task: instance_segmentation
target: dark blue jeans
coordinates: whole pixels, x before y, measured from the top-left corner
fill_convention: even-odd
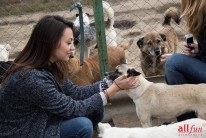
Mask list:
[[[171,85],[182,84],[191,84],[206,83],[206,63],[200,60],[183,54],[177,53],[175,54],[173,54],[167,61],[165,65],[165,77],[167,84]]]
[[[99,122],[102,121],[103,117],[103,112],[99,113],[96,112],[90,116],[86,117],[78,117],[70,119],[64,120],[60,125],[60,137],[63,138],[92,138],[93,132],[93,128],[96,127]]]
[[[206,63],[196,58],[191,57],[183,54],[177,53],[175,54],[173,54],[167,61],[165,65],[165,79],[167,83],[167,84],[171,85],[184,84],[191,84],[206,83]],[[177,117],[177,121],[182,121],[187,119],[196,117],[195,112],[191,112],[184,114]]]

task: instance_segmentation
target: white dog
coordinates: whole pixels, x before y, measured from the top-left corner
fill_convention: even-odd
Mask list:
[[[141,128],[135,127],[137,128],[128,128],[112,127],[107,123],[100,123],[98,124],[99,132],[99,137],[106,138],[178,138],[182,137],[189,138],[205,138],[206,136],[206,125],[205,127],[206,121],[198,118],[194,118],[196,119],[191,119],[184,121],[172,124],[159,126],[157,127]]]
[[[109,20],[105,21],[105,25],[106,45],[109,46],[117,46],[117,41],[116,43],[117,36],[116,32],[113,26],[114,24],[114,11],[108,2],[104,1],[103,2],[103,8],[105,12],[108,17],[108,19]],[[85,57],[89,57],[90,55],[90,50],[96,47],[97,46],[96,31],[95,27],[95,23],[89,23],[89,18],[87,14],[83,14],[84,28],[84,41],[86,48],[83,49],[85,50],[84,53]],[[75,45],[79,45],[79,43],[81,40],[80,30],[79,23],[76,23],[80,20],[78,19],[77,18],[74,22],[76,29],[74,34],[75,39],[74,43]]]
[[[11,48],[10,44],[0,44],[0,61],[2,61],[7,62],[9,59],[9,51]]]
[[[132,67],[126,64],[122,64],[116,67],[116,71],[108,73],[107,79],[113,80],[119,76],[124,74],[128,76],[138,76],[139,84],[140,86],[136,88],[128,90],[127,93],[134,103],[135,103],[137,115],[143,127],[148,127],[152,126],[151,121],[151,117],[167,119],[171,119],[184,113],[188,111],[195,111],[198,115],[199,118],[206,120],[206,84],[194,84],[172,85],[168,85],[164,83],[154,83],[147,80],[138,72]]]

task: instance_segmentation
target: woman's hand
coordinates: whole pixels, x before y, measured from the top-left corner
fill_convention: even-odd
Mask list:
[[[118,91],[123,90],[135,88],[139,86],[140,85],[138,81],[137,82],[138,78],[133,76],[128,78],[124,75],[121,76],[114,80],[113,84],[107,89],[108,96],[111,97],[117,93]]]
[[[182,52],[186,55],[195,57],[193,56],[196,56],[197,52],[198,54],[199,49],[198,48],[198,44],[192,43],[194,44],[188,44],[185,42],[184,41],[182,47],[181,45]]]
[[[116,79],[115,78],[114,84],[118,86],[117,87],[121,90],[128,89],[136,88],[139,84],[138,82],[137,84],[137,78],[138,77],[134,76],[127,78],[127,76],[123,75],[121,76]]]
[[[168,58],[173,54],[171,53],[168,53],[161,55],[160,60],[162,63],[165,63]]]

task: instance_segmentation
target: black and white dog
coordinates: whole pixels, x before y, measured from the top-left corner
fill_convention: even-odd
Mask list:
[[[84,32],[84,36],[85,42],[84,42],[86,47],[85,50],[85,57],[89,57],[91,49],[96,47],[97,44],[96,35],[95,23],[90,23],[88,15],[85,13],[83,14]],[[107,16],[108,16],[108,20],[106,22],[105,20],[106,36],[106,45],[109,46],[117,46],[116,38],[117,36],[116,32],[113,26],[114,24],[114,11],[108,2],[103,1],[103,8]],[[77,45],[78,45],[81,39],[80,33],[79,20],[80,19],[76,19],[74,22],[75,27],[76,27],[74,35],[75,39],[74,44]],[[78,16],[77,18],[79,18]]]

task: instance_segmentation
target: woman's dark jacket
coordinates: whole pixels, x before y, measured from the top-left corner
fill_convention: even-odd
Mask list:
[[[34,69],[27,72],[23,70],[19,70],[15,72],[6,79],[2,86],[0,94],[0,138],[4,136],[10,137],[33,138],[40,138],[44,137],[49,138],[58,138],[60,135],[60,130],[59,130],[61,121],[66,118],[70,118],[82,116],[86,116],[92,113],[96,110],[103,111],[103,103],[100,94],[99,95],[100,89],[99,82],[89,86],[80,87],[75,85],[69,80],[65,80],[64,86],[60,86],[51,74],[45,71],[41,71]]]

